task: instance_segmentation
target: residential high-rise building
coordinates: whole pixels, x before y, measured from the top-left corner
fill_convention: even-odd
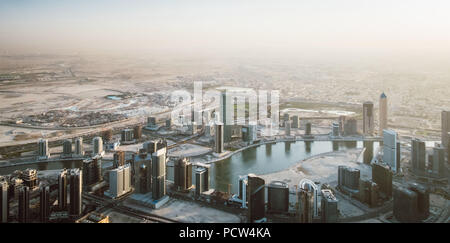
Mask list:
[[[189,189],[192,185],[192,163],[190,163],[188,158],[180,158],[175,162],[174,171],[174,179],[175,189],[183,191]]]
[[[68,171],[65,169],[61,171],[58,176],[58,207],[61,211],[66,209],[67,207],[67,195],[68,175]]]
[[[309,191],[306,189],[300,188],[299,192],[298,193],[298,206],[299,222],[302,223],[312,223],[314,212],[314,201],[313,192]]]
[[[113,137],[113,133],[112,129],[107,129],[103,131],[101,135],[103,141],[108,142],[110,142],[111,141]]]
[[[94,158],[85,159],[83,162],[83,184],[86,186],[99,182],[103,179],[102,176],[102,170],[101,159],[97,157],[92,157]]]
[[[424,220],[428,218],[430,214],[430,196],[429,189],[425,186],[421,185],[417,183],[409,183],[408,189],[415,192],[417,195],[417,215],[419,220]]]
[[[391,130],[383,130],[383,162],[390,166],[393,172],[397,173],[400,172],[399,163],[401,161],[397,161],[398,157],[397,154],[397,134],[395,131]]]
[[[61,157],[65,158],[72,157],[72,140],[70,139],[65,139],[63,142],[63,151],[61,155]]]
[[[288,121],[285,121],[285,135],[287,136],[291,136],[291,123],[288,119]]]
[[[148,117],[147,120],[147,126],[151,127],[152,126],[156,126],[156,118],[154,117]]]
[[[353,118],[349,118],[351,119],[346,119],[345,123],[344,124],[344,136],[349,136],[356,135],[358,134],[357,129],[357,120]]]
[[[355,193],[355,194],[358,192],[359,188],[360,170],[356,169],[357,168],[352,168],[345,166],[338,166],[338,185],[341,190],[348,192]]]
[[[133,131],[133,135],[134,139],[141,139],[142,135],[142,126],[140,125],[138,125],[134,127]]]
[[[252,223],[255,222],[261,222],[265,217],[265,183],[264,179],[253,174],[248,174],[248,189],[249,193],[248,206],[248,222]]]
[[[127,164],[123,166],[120,166],[109,171],[109,190],[107,193],[107,195],[113,198],[116,198],[121,196],[127,193],[131,190],[131,175],[130,164]]]
[[[5,178],[0,178],[0,223],[7,223],[8,221],[9,211],[9,207],[8,188],[8,184]]]
[[[284,125],[285,123],[290,121],[290,118],[289,113],[284,113],[283,117]]]
[[[363,141],[364,153],[363,158],[363,162],[366,164],[370,164],[373,158],[373,141]]]
[[[40,222],[44,223],[48,222],[50,213],[50,187],[48,186],[44,186],[40,188]]]
[[[147,193],[151,191],[151,182],[152,172],[151,168],[152,164],[151,154],[149,153],[144,149],[140,149],[139,154],[138,156],[135,156],[133,164],[133,178],[135,190],[135,192],[143,194]]]
[[[25,186],[22,186],[19,192],[18,215],[18,221],[21,223],[28,223],[30,220],[30,215],[29,211],[30,207],[30,202],[29,187]]]
[[[311,122],[307,122],[305,128],[305,136],[311,136],[311,130],[312,126]]]
[[[338,120],[339,128],[339,132],[343,137],[345,134],[345,125],[347,118],[346,116],[342,115],[341,116],[340,115]]]
[[[321,219],[322,223],[333,223],[337,222],[338,216],[338,201],[334,195],[331,190],[326,189],[321,191],[322,195],[321,208]]]
[[[339,124],[335,122],[333,122],[331,128],[331,137],[338,137],[339,135]]]
[[[31,189],[37,187],[37,170],[33,169],[27,168],[20,174],[20,179],[22,179],[25,186],[27,186]]]
[[[267,208],[268,212],[277,213],[287,213],[289,208],[289,187],[287,183],[280,181],[272,181],[267,187],[268,197],[268,201]]]
[[[205,187],[204,184],[206,183],[205,180],[205,179],[207,176],[206,168],[202,167],[200,167],[195,170],[195,181],[196,179],[195,188],[195,193],[196,197],[200,197],[200,196],[205,190],[204,191]]]
[[[103,142],[102,138],[100,137],[94,137],[92,141],[93,151],[93,156],[102,156],[104,155]]]
[[[216,122],[215,127],[215,152],[219,154],[224,152],[224,127],[223,123]]]
[[[450,146],[449,143],[450,124],[450,111],[442,111],[441,116],[441,131],[442,135],[441,137],[441,141],[444,146],[445,147]]]
[[[48,144],[48,140],[46,139],[40,139],[38,142],[38,159],[48,159],[50,156]]]
[[[164,147],[155,151],[152,155],[152,195],[153,199],[159,199],[166,195],[165,183],[166,175],[166,147]]]
[[[417,193],[408,189],[404,187],[395,187],[393,195],[393,214],[396,219],[400,222],[409,222],[407,223],[417,222],[417,216],[416,214],[418,206]]]
[[[125,152],[123,151],[116,151],[113,156],[113,167],[116,168],[120,167],[125,165]]]
[[[81,137],[79,137],[75,139],[75,146],[74,155],[78,157],[83,157],[84,155],[83,138]]]
[[[372,102],[368,101],[363,104],[363,134],[366,135],[373,135],[374,129],[374,115],[373,108],[374,106]]]
[[[223,138],[224,142],[228,142],[231,141],[232,133],[232,126],[234,125],[234,121],[232,119],[234,112],[234,103],[232,100],[232,95],[226,90],[222,90],[221,92],[220,105],[220,117],[219,115],[220,120],[219,120],[223,125]]]
[[[293,117],[292,115],[292,121],[291,128],[298,128],[296,129],[300,128],[299,118],[298,115],[294,115]]]
[[[380,97],[379,106],[379,135],[382,135],[384,129],[387,129],[388,123],[387,125],[388,119],[388,114],[387,116],[388,110],[387,97],[384,92],[383,92]]]
[[[422,221],[429,217],[429,191],[425,187],[420,185],[416,183],[413,183],[408,186],[397,186],[394,188],[393,199],[393,213],[395,218],[400,222],[413,223]]]
[[[70,193],[69,198],[70,202],[69,209],[69,215],[76,217],[81,215],[82,211],[82,184],[83,180],[82,176],[82,172],[83,171],[78,168],[74,169],[70,169],[68,173],[69,181]]]
[[[376,183],[378,185],[380,192],[384,193],[384,195],[389,199],[392,195],[392,176],[393,178],[392,172],[387,165],[377,163],[373,163],[375,164],[372,164],[372,181]]]
[[[417,139],[412,139],[411,144],[411,161],[412,167],[414,172],[425,172],[425,168],[426,152],[425,142],[421,141],[422,140],[415,138]]]
[[[446,172],[445,161],[445,151],[444,147],[438,146],[437,146],[433,148],[433,160],[429,162],[432,162],[432,173],[438,176],[445,176]]]
[[[127,144],[134,143],[135,141],[132,129],[127,128],[127,129],[122,130],[121,135],[121,144]]]

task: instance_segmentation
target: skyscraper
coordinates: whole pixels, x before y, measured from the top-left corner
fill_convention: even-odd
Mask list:
[[[134,143],[135,141],[133,131],[133,130],[128,128],[123,130],[122,129],[121,136],[121,144],[127,144]]]
[[[74,155],[78,157],[80,157],[84,156],[83,139],[82,137],[79,137],[75,139],[75,146]]]
[[[414,172],[425,172],[425,160],[426,156],[425,147],[425,142],[421,141],[422,140],[415,138],[417,139],[412,139],[411,144],[411,161],[412,167]]]
[[[174,173],[174,180],[175,188],[178,190],[182,190],[180,191],[186,190],[192,186],[192,163],[190,163],[188,158],[180,158],[175,162]]]
[[[321,219],[322,223],[333,223],[337,222],[338,216],[338,201],[334,195],[333,195],[332,191],[327,189],[328,190],[323,190],[321,191],[322,195],[321,208]]]
[[[294,115],[293,117],[292,115],[292,121],[291,128],[300,128],[299,119],[298,115]]]
[[[0,223],[7,223],[9,214],[9,210],[8,193],[8,184],[5,178],[0,178]]]
[[[82,174],[82,170],[81,170],[77,168],[75,169],[71,169],[69,172],[70,195],[69,215],[73,216],[77,216],[81,215],[82,211],[82,180],[83,182]]]
[[[100,155],[98,156],[103,156],[104,154],[103,145],[103,141],[101,137],[96,137],[92,139],[93,152],[93,156]]]
[[[120,167],[121,166],[125,165],[125,152],[123,151],[116,151],[113,156],[113,167],[116,168]]]
[[[50,157],[50,155],[48,145],[48,140],[46,139],[40,139],[38,142],[38,159],[46,159]]]
[[[133,135],[134,139],[141,139],[142,135],[142,126],[140,125],[138,125],[134,127],[133,131]]]
[[[165,185],[166,171],[166,149],[167,148],[163,147],[152,154],[152,198],[157,200],[161,198],[166,195]]]
[[[83,160],[83,184],[86,186],[96,183],[102,180],[102,172],[101,159],[97,157],[87,159]]]
[[[285,121],[285,135],[287,136],[291,136],[291,123],[288,119],[288,121]]]
[[[21,223],[25,223],[29,222],[30,217],[29,212],[29,203],[30,199],[29,194],[29,187],[26,186],[22,186],[19,192],[18,215],[18,221]]]
[[[67,175],[68,177],[67,170],[65,169],[59,173],[58,178],[58,204],[59,210],[65,210],[67,206],[67,186],[68,180]]]
[[[195,186],[195,193],[196,197],[198,197],[205,191],[204,188],[205,188],[204,184],[206,183],[205,180],[205,179],[207,172],[206,173],[206,168],[200,167],[195,170],[195,177],[196,181]]]
[[[438,176],[444,176],[445,174],[445,151],[444,147],[439,147],[437,146],[433,148],[433,161],[430,161],[431,164],[432,162],[432,173]]]
[[[441,137],[441,141],[444,146],[445,147],[450,146],[448,143],[449,143],[449,139],[448,135],[450,132],[450,111],[442,111],[441,118],[442,125],[441,126],[441,131],[442,135]]]
[[[370,164],[373,158],[373,141],[363,141],[363,145],[365,150],[364,149],[363,162],[366,164]]]
[[[72,157],[72,140],[68,139],[65,139],[63,142],[63,154],[62,152],[61,157],[65,158]]]
[[[392,179],[393,175],[391,170],[387,167],[387,165],[375,163],[373,164],[372,165],[372,181],[376,183],[378,185],[380,192],[385,193],[383,194],[387,197],[385,198],[390,198],[392,195]]]
[[[363,134],[366,135],[372,135],[374,131],[374,119],[373,108],[374,106],[372,102],[368,101],[363,104]]]
[[[221,90],[220,107],[220,122],[222,122],[223,126],[223,141],[228,143],[231,139],[232,133],[232,126],[235,122],[231,119],[234,113],[234,109],[233,102],[231,99],[232,98],[230,94],[229,95],[227,90],[223,90],[222,92]]]
[[[213,152],[219,153],[219,154],[224,152],[224,127],[223,123],[216,122],[215,127],[215,151]]]
[[[48,221],[50,213],[50,188],[49,186],[45,186],[40,188],[40,222],[46,223]]]
[[[152,162],[150,153],[147,153],[146,149],[140,149],[139,154],[139,155],[134,158],[133,166],[134,174],[133,173],[134,179],[134,183],[135,191],[142,194],[147,193],[152,190],[151,189],[151,175],[152,177],[151,164]]]
[[[387,97],[384,92],[383,92],[380,97],[379,106],[379,135],[382,135],[384,129],[387,129],[387,118],[388,108],[387,101]]]
[[[396,173],[398,173],[400,168],[397,168],[398,165],[397,160],[397,134],[395,131],[391,130],[383,130],[383,162],[389,165],[392,170]]]
[[[248,209],[248,222],[252,223],[256,221],[258,222],[264,219],[265,215],[265,183],[264,179],[253,174],[248,174],[248,188],[249,192]]]
[[[299,192],[298,193],[298,206],[299,222],[302,223],[312,223],[312,221],[314,213],[314,201],[313,192],[300,188]]]

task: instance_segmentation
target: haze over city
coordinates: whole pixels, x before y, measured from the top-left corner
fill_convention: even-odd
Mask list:
[[[450,5],[449,1],[327,0],[315,1],[189,0],[109,1],[1,0],[0,5],[0,195],[0,222],[153,223],[334,223],[338,222],[389,223],[407,222],[448,223],[450,218],[449,184],[450,114]],[[211,92],[217,96],[203,97],[201,105],[195,100],[194,85],[201,85],[204,93]],[[173,233],[181,238],[200,233],[187,230]],[[257,90],[259,97],[249,96]],[[176,96],[182,92],[187,98]]]

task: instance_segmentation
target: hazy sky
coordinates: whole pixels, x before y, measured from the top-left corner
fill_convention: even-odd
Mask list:
[[[429,55],[448,55],[450,51],[450,0],[314,0],[276,1],[254,0],[152,0],[147,1],[87,0],[68,1],[64,0],[0,0],[0,51],[83,51],[130,51],[177,50],[200,52],[259,50],[278,52],[337,51],[362,52],[414,52]]]

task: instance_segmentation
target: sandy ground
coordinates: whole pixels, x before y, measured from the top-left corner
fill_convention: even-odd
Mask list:
[[[268,182],[275,180],[279,180],[284,181],[292,187],[298,184],[301,179],[309,179],[313,181],[320,181],[322,184],[327,183],[333,186],[337,184],[338,165],[343,165],[354,168],[360,169],[361,173],[361,177],[366,177],[371,178],[371,167],[367,165],[355,162],[361,151],[360,149],[353,149],[345,151],[339,151],[322,154],[303,160],[286,170],[279,172],[263,175],[260,176]]]
[[[212,148],[193,144],[187,144],[189,143],[185,144],[181,144],[181,145],[169,150],[168,153],[169,156],[178,157],[184,156],[188,157],[202,155],[208,153],[212,151]]]
[[[212,208],[202,206],[193,202],[184,201],[176,199],[171,198],[168,203],[167,203],[159,209],[153,210],[147,207],[139,205],[132,203],[127,200],[123,203],[127,206],[138,208],[140,210],[155,214],[176,220],[181,222],[192,223],[239,223],[240,219],[238,216],[222,211]]]

